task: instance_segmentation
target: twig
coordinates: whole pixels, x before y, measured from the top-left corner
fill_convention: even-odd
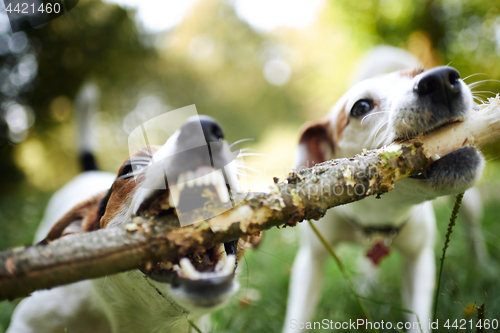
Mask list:
[[[190,330],[191,332],[191,328],[195,329],[197,333],[203,333],[194,323],[193,321],[189,320],[188,321],[188,322],[190,326]]]
[[[332,244],[322,235],[311,220],[308,220],[309,224],[316,235],[335,261],[342,273],[358,303],[362,311],[368,320],[373,323],[373,320],[365,305],[363,301],[357,292],[353,283],[349,276],[345,267],[340,259],[336,253],[334,248]],[[380,332],[374,328],[374,332]]]
[[[453,231],[461,204],[464,193],[459,193],[456,197],[455,203],[453,208],[448,226],[447,232],[445,238],[445,243],[444,243],[442,256],[440,260],[440,266],[439,273],[437,279],[437,286],[435,294],[434,305],[434,312],[433,317],[434,321],[436,320],[439,294],[441,282],[441,278],[444,264],[444,261],[446,257],[446,251],[449,245],[451,239],[451,235]]]
[[[478,309],[477,315],[476,328],[476,333],[484,333],[485,331],[484,323],[485,317],[485,303],[483,303]]]

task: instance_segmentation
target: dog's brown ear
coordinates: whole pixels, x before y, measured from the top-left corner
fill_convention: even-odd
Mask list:
[[[52,228],[46,237],[41,243],[44,244],[69,234],[86,232],[99,229],[99,221],[102,216],[100,212],[102,203],[107,197],[106,191],[93,197],[92,198],[77,205],[73,208],[60,219],[56,223]]]
[[[301,131],[295,166],[296,169],[311,167],[318,163],[331,159],[335,148],[332,128],[328,118],[324,118],[319,120],[307,122],[302,126]]]

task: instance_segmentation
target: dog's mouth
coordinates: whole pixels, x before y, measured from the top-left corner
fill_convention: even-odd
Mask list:
[[[144,274],[157,282],[168,283],[175,287],[184,287],[190,290],[195,291],[206,286],[217,287],[222,291],[231,287],[231,284],[237,264],[237,254],[238,240],[219,245],[201,252],[192,254],[177,261],[171,262],[159,262],[146,268],[140,269]]]
[[[224,174],[221,169],[217,170],[210,166],[201,166],[195,169],[179,173],[173,184],[169,183],[167,189],[153,191],[149,197],[141,204],[137,214],[150,219],[160,220],[165,216],[173,214],[180,216],[192,215],[203,219],[204,213],[211,214],[215,210],[222,208],[227,209],[226,205],[231,205],[232,195]],[[220,244],[206,250],[189,255],[172,262],[158,262],[150,265],[140,270],[147,276],[156,281],[170,284],[174,287],[184,286],[193,291],[210,285],[212,290],[230,288],[237,262],[238,249],[238,239],[224,244]]]
[[[232,200],[232,193],[225,176],[221,169],[217,170],[210,166],[202,166],[192,171],[181,172],[174,181],[169,183],[167,189],[159,190],[154,191],[141,205],[136,215],[148,217],[161,217],[163,214],[172,213],[174,208],[177,214],[187,214],[195,212],[202,215],[204,211],[208,213],[223,207],[227,209]]]
[[[427,135],[437,131],[438,130],[449,125],[453,123],[459,122],[464,120],[461,118],[449,118],[436,123],[430,126],[426,129],[417,133],[417,132],[413,133],[409,132],[402,134],[395,139],[394,141],[403,141],[412,139],[418,136]]]
[[[451,118],[444,120],[435,124],[428,129],[424,131],[419,135],[426,135],[437,131],[438,130],[451,124],[454,123],[458,122],[463,121],[463,118]]]
[[[451,118],[444,121],[433,126],[428,130],[427,130],[420,134],[418,135],[425,135],[430,134],[453,123],[459,122],[463,119]],[[409,176],[409,178],[414,179],[426,180],[427,178],[428,180],[431,175],[431,171],[428,170],[427,172],[418,174],[413,176]],[[416,137],[414,136],[409,139]]]

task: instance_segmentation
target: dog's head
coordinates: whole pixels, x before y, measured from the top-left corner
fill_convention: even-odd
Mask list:
[[[367,79],[355,84],[334,106],[328,116],[320,120],[307,123],[302,128],[295,168],[309,167],[321,162],[334,158],[351,157],[365,149],[375,149],[398,140],[410,138],[422,133],[428,133],[445,124],[461,120],[473,110],[474,105],[471,90],[461,79],[458,71],[450,67],[438,67],[430,70],[416,69],[401,70]],[[468,147],[448,155],[449,159],[441,158],[426,174],[416,178],[414,185],[419,186],[423,194],[427,193],[430,185],[439,195],[449,192],[453,193],[468,187],[480,177],[484,162],[478,150]],[[443,180],[444,175],[430,172],[438,167],[449,173]],[[452,161],[462,161],[454,167]]]
[[[231,151],[229,144],[225,141],[222,129],[214,119],[204,116],[195,116],[187,120],[182,127],[171,136],[163,146],[148,146],[138,151],[125,161],[120,168],[116,179],[109,191],[77,206],[60,220],[56,224],[47,237],[48,242],[74,229],[75,225],[84,231],[88,231],[124,225],[131,222],[133,217],[140,216],[156,221],[175,213],[178,217],[186,213],[188,217],[191,211],[203,212],[203,207],[211,207],[210,212],[227,210],[234,201],[233,193],[239,191],[236,156],[238,152]],[[188,256],[174,262],[159,262],[127,275],[141,284],[146,276],[150,284],[165,294],[170,296],[186,309],[204,313],[222,305],[238,290],[238,283],[233,279],[237,262],[247,247],[247,243],[242,240],[235,240]]]

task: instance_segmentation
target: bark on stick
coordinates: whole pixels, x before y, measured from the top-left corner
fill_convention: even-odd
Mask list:
[[[161,222],[135,218],[124,228],[111,228],[83,234],[66,236],[47,245],[36,245],[12,249],[0,253],[0,300],[26,296],[35,290],[49,288],[85,279],[100,277],[144,266],[147,262],[171,261],[191,253],[242,237],[248,236],[273,227],[292,226],[306,219],[319,219],[330,208],[362,199],[370,195],[378,195],[391,190],[395,182],[424,171],[432,162],[436,154],[441,156],[467,145],[482,147],[497,140],[500,135],[500,98],[497,96],[463,122],[451,124],[434,133],[418,137],[406,142],[395,143],[387,147],[363,153],[348,159],[338,159],[322,163],[310,168],[290,173],[285,181],[272,185],[269,193],[250,193],[236,208],[203,222],[180,228],[171,227],[177,219],[175,215],[166,217]]]

